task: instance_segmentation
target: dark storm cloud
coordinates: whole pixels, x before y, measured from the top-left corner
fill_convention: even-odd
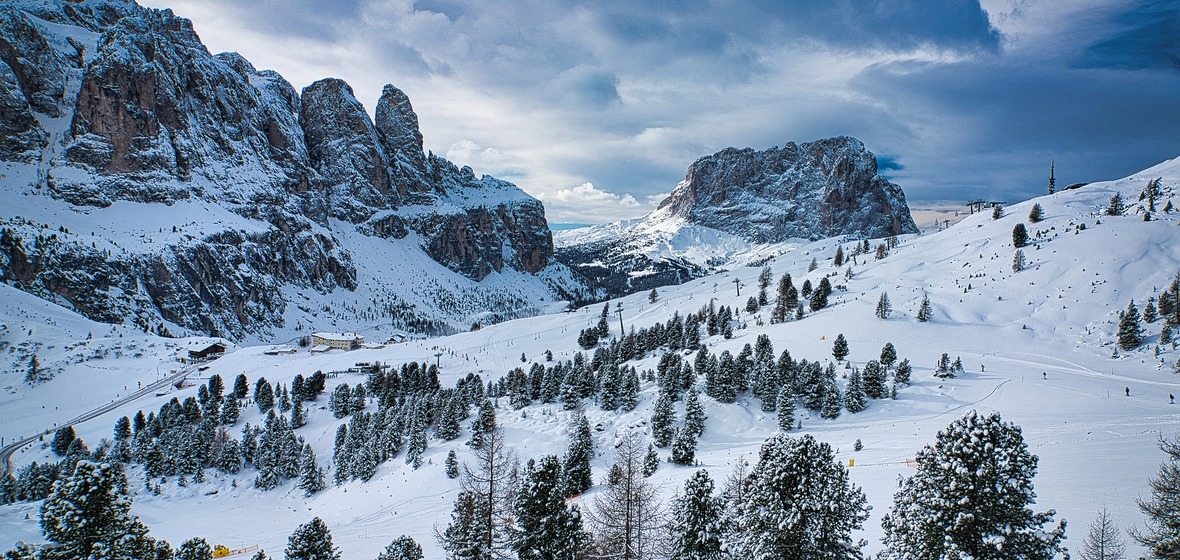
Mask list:
[[[1138,3],[1111,18],[1111,26],[1121,30],[1112,36],[1094,43],[1087,47],[1077,61],[1077,66],[1133,69],[1162,68],[1180,70],[1180,5],[1173,0],[1147,0]]]

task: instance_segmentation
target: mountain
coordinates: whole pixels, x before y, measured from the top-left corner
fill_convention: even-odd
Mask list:
[[[356,329],[376,325],[428,332],[450,332],[478,322],[531,314],[582,289],[552,256],[552,240],[541,203],[513,185],[424,152],[418,120],[404,91],[386,85],[371,119],[347,83],[329,77],[298,91],[274,71],[258,70],[237,53],[209,54],[187,19],[120,0],[26,0],[0,5],[0,172],[4,176],[0,190],[0,281],[63,304],[97,321],[132,323],[147,331],[174,334],[199,333],[246,340],[295,335],[307,329]]]
[[[765,150],[727,148],[693,162],[685,177],[655,210],[643,218],[558,233],[555,239],[558,259],[615,296],[681,282],[727,267],[755,261],[782,250],[783,246],[830,237],[878,238],[918,232],[900,187],[878,174],[876,157],[857,139],[844,136],[800,144],[791,143]]]
[[[710,356],[737,355],[766,336],[775,354],[833,366],[836,386],[846,392],[855,368],[863,372],[889,342],[913,367],[910,383],[898,386],[896,398],[869,399],[866,409],[827,419],[799,404],[792,438],[808,434],[831,445],[853,484],[862,487],[873,509],[863,528],[852,532],[870,558],[882,549],[881,518],[890,510],[901,480],[916,473],[912,460],[942,429],[968,411],[997,412],[1020,427],[1029,451],[1038,457],[1033,511],[1054,510],[1069,522],[1067,547],[1078,551],[1090,522],[1104,505],[1124,528],[1145,523],[1135,501],[1152,494],[1148,482],[1165,458],[1156,441],[1180,433],[1180,416],[1167,397],[1175,393],[1180,349],[1161,340],[1165,318],[1143,323],[1144,344],[1132,349],[1117,348],[1120,312],[1159,301],[1180,270],[1180,157],[1119,180],[1098,182],[1009,206],[996,219],[990,211],[970,215],[943,231],[903,236],[881,258],[861,256],[851,269],[830,262],[839,247],[849,254],[855,241],[827,238],[787,248],[764,261],[776,278],[791,273],[796,286],[829,278],[834,287],[827,307],[781,323],[767,320],[775,301],[747,313],[747,289],[737,295],[732,281],[755,286],[761,269],[746,266],[661,289],[656,302],[639,293],[610,301],[610,337],[661,325],[711,307],[736,309],[732,338],[699,331]],[[257,544],[271,555],[281,554],[293,529],[318,515],[326,522],[345,558],[373,558],[401,533],[415,538],[430,559],[445,556],[433,532],[446,529],[460,488],[443,470],[448,454],[474,467],[469,415],[454,441],[438,436],[431,424],[419,468],[407,462],[403,449],[377,465],[369,480],[345,480],[307,498],[292,479],[267,492],[253,486],[260,471],[251,465],[232,475],[207,467],[202,479],[150,476],[138,464],[127,467],[133,510],[155,535],[176,545],[196,536],[235,548]],[[333,371],[319,400],[307,403],[306,424],[293,432],[313,447],[320,466],[335,474],[335,434],[365,425],[353,417],[336,418],[326,403],[338,387],[365,384],[368,375],[348,371],[360,362],[439,364],[439,385],[448,391],[470,375],[510,384],[539,367],[548,376],[583,352],[586,372],[600,377],[614,370],[609,351],[579,347],[579,331],[598,324],[603,304],[505,322],[474,331],[357,351],[268,355],[269,346],[237,346],[198,375],[218,374],[229,384],[238,374],[290,388],[296,376]],[[0,286],[0,435],[32,435],[101,406],[180,367],[174,353],[204,341],[167,340],[123,326],[105,328],[53,303]],[[657,448],[660,464],[648,480],[666,505],[701,468],[720,486],[741,458],[755,463],[763,440],[778,433],[778,420],[751,391],[740,391],[732,404],[700,395],[707,418],[693,466],[668,463],[669,449]],[[593,430],[593,487],[575,500],[584,512],[604,495],[618,437],[632,429],[649,438],[654,408],[662,392],[656,373],[670,349],[666,346],[623,362],[641,373],[635,410],[607,410],[593,397],[578,401]],[[573,412],[559,401],[514,406],[511,398],[499,398],[495,418],[522,464],[547,454],[565,455]],[[120,417],[159,411],[171,399],[199,398],[201,379],[191,386],[154,391],[75,426],[80,437],[96,450]],[[0,549],[43,541],[39,500],[0,505]],[[61,460],[36,438],[13,457],[19,468]],[[1029,231],[1025,269],[1014,272],[1012,230],[1020,223]],[[265,426],[266,414],[246,405],[236,425],[225,427],[230,439],[241,439],[244,425]],[[22,382],[32,353],[57,376],[36,386]],[[944,352],[965,366],[954,378],[935,377],[935,366]],[[832,359],[833,340],[843,334],[851,351],[842,363]],[[894,310],[885,320],[874,315],[881,294],[887,294]],[[1154,204],[1137,198],[1155,178],[1159,186]],[[924,297],[931,303],[930,321],[918,321],[915,314]],[[1105,214],[1115,193],[1126,203],[1120,215]],[[375,398],[363,412],[393,419]],[[707,390],[706,378],[693,363],[693,388]],[[438,407],[421,407],[418,418],[439,418]],[[684,402],[676,402],[674,426],[686,416]],[[1027,220],[1034,204],[1042,207],[1042,221]],[[1143,550],[1131,540],[1127,557],[1139,557]]]

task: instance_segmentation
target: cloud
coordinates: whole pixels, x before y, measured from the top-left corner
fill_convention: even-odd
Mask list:
[[[1121,30],[1088,46],[1077,60],[1076,64],[1081,67],[1136,69],[1158,68],[1180,70],[1180,6],[1171,0],[1142,0],[1110,19],[1110,26]]]
[[[592,183],[586,182],[572,188],[561,189],[544,194],[540,198],[546,204],[550,222],[570,222],[585,223],[587,217],[592,216],[610,215],[618,219],[633,216],[635,210],[646,208],[628,193],[621,195],[598,189]],[[557,211],[549,211],[550,204],[557,207]],[[645,211],[650,210],[650,203]]]

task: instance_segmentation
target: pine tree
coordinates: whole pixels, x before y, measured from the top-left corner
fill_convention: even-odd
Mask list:
[[[827,419],[834,419],[840,416],[844,399],[838,386],[833,381],[825,384],[824,395],[820,412],[820,417]]]
[[[883,320],[888,318],[892,311],[892,307],[889,300],[887,292],[883,292],[880,297],[876,307],[875,314],[878,318]]]
[[[424,557],[422,548],[414,539],[406,535],[401,535],[390,543],[378,556],[375,560],[423,560]]]
[[[1144,341],[1144,336],[1139,313],[1132,300],[1129,304],[1127,309],[1120,317],[1118,329],[1117,340],[1119,348],[1125,351],[1132,350],[1142,345]]]
[[[687,393],[685,405],[685,417],[683,429],[697,437],[703,434],[707,417],[696,390],[692,390]]]
[[[255,403],[262,414],[265,414],[273,408],[275,403],[272,385],[263,377],[258,380],[255,385],[254,396]]]
[[[864,389],[864,382],[860,370],[854,367],[845,388],[844,401],[844,406],[850,413],[856,413],[865,409],[867,405],[867,398]]]
[[[1082,547],[1079,553],[1080,560],[1122,560],[1125,556],[1125,543],[1107,508],[1103,506],[1096,517],[1091,523],[1087,534],[1082,543]]]
[[[131,511],[131,501],[120,488],[126,488],[126,479],[117,465],[80,460],[72,473],[53,483],[52,490],[40,507],[40,523],[45,539],[58,544],[54,558],[112,558],[115,550],[127,558],[154,557],[157,542],[147,534],[148,530]]]
[[[649,477],[657,471],[659,466],[660,461],[659,456],[653,445],[649,444],[647,453],[644,460],[643,471],[643,477]]]
[[[919,307],[919,309],[916,317],[919,322],[927,322],[931,320],[932,316],[932,311],[928,296],[924,295]]]
[[[447,553],[447,560],[491,560],[495,557],[491,549],[483,538],[484,534],[490,532],[490,527],[485,527],[488,518],[480,501],[475,493],[467,490],[461,490],[456,499],[452,513],[451,521],[444,532],[436,534],[441,546]]]
[[[884,398],[888,393],[888,389],[886,383],[886,369],[876,360],[871,360],[865,365],[864,372],[864,392],[867,397],[875,399]]]
[[[998,220],[1004,216],[1004,208],[1000,205],[993,206],[992,217],[993,220]]]
[[[1048,560],[1063,552],[1064,521],[1049,530],[1042,526],[1052,522],[1053,512],[1035,513],[1029,508],[1035,501],[1032,480],[1037,470],[1037,458],[1029,452],[1018,426],[1003,421],[996,412],[985,417],[972,410],[938,433],[934,446],[927,446],[917,454],[917,472],[905,481],[895,496],[892,510],[882,520],[885,548],[882,559],[1015,558],[1031,560]]]
[[[249,394],[249,386],[247,378],[245,374],[240,374],[236,377],[232,397],[234,398],[241,399],[246,398]]]
[[[880,353],[879,360],[880,362],[887,370],[892,367],[897,358],[896,350],[894,346],[891,342],[887,342]]]
[[[942,354],[936,364],[934,376],[945,379],[955,377],[955,373],[951,366],[951,362],[947,353],[942,353]]]
[[[1143,321],[1146,323],[1154,323],[1158,318],[1157,310],[1154,297],[1149,297],[1149,298],[1144,308],[1143,315]]]
[[[304,491],[306,496],[310,496],[326,487],[324,477],[323,469],[318,466],[314,452],[310,444],[305,444],[302,450],[299,467],[299,480],[298,487]]]
[[[833,267],[839,267],[843,265],[845,261],[845,255],[842,246],[838,245],[835,255],[833,259]]]
[[[292,429],[296,429],[305,425],[306,425],[306,407],[301,400],[296,400],[293,405],[290,422]]]
[[[910,381],[910,377],[912,370],[912,368],[908,359],[903,359],[898,365],[894,373],[894,386],[899,385],[908,385]]]
[[[1023,223],[1019,223],[1013,228],[1012,235],[1012,239],[1014,248],[1021,248],[1027,245],[1029,241],[1029,236],[1026,228]]]
[[[452,449],[448,453],[445,463],[445,473],[448,478],[453,479],[457,478],[460,473],[456,451]]]
[[[175,560],[213,560],[213,550],[204,538],[193,538],[185,541],[177,550]]]
[[[485,433],[489,432],[496,428],[496,419],[495,408],[491,400],[486,398],[480,403],[476,419],[473,422],[471,427],[472,437],[469,443],[472,447],[478,448],[482,446],[483,437]]]
[[[758,283],[759,290],[757,302],[759,306],[765,305],[769,304],[769,300],[767,291],[772,279],[772,271],[769,265],[763,267],[759,274]]]
[[[780,430],[784,432],[789,432],[795,428],[795,400],[790,388],[790,384],[785,384],[778,393],[777,402],[778,425]]]
[[[833,344],[832,354],[838,362],[844,360],[848,355],[850,351],[848,343],[844,335],[839,333]]]
[[[1148,518],[1146,531],[1132,531],[1133,538],[1146,548],[1151,558],[1162,559],[1174,559],[1180,557],[1180,434],[1169,439],[1161,439],[1159,446],[1167,456],[1155,477],[1150,480],[1151,497],[1137,501],[1139,508]]]
[[[1028,217],[1029,223],[1037,223],[1043,220],[1044,216],[1043,209],[1039,203],[1035,203],[1030,210]]]
[[[812,293],[809,302],[812,311],[817,311],[827,307],[832,288],[827,276],[823,276],[818,285]]]
[[[289,537],[285,551],[286,560],[340,560],[341,556],[340,551],[333,545],[331,533],[328,527],[318,516],[311,521],[299,526]]]
[[[659,298],[658,292],[656,288],[652,288],[652,289],[648,296],[649,302],[654,304]]]
[[[240,415],[239,400],[231,395],[225,399],[221,409],[219,419],[221,424],[228,425],[235,425]]]
[[[661,393],[655,405],[653,414],[651,420],[651,428],[653,441],[655,445],[662,448],[668,446],[671,442],[675,434],[674,425],[676,418],[672,399],[668,393]]]
[[[56,430],[54,438],[51,443],[51,449],[57,456],[66,456],[71,445],[77,438],[75,430],[72,426],[65,426]]]
[[[1125,206],[1120,193],[1116,192],[1110,199],[1107,209],[1105,211],[1106,215],[1111,216],[1119,216],[1124,212]]]
[[[535,462],[530,460],[521,489],[516,495],[513,509],[516,521],[511,532],[511,546],[519,560],[574,560],[584,550],[588,535],[582,530],[580,514],[576,506],[567,508],[561,486],[562,465],[556,456],[548,455]]]
[[[351,411],[352,399],[352,393],[349,384],[345,383],[335,388],[329,398],[329,407],[334,417],[339,419],[348,416]]]
[[[593,455],[593,442],[589,424],[584,414],[579,414],[576,423],[575,430],[563,461],[563,486],[567,497],[578,495],[590,488],[593,484],[590,460]]]
[[[851,532],[861,528],[869,510],[863,490],[850,483],[846,468],[835,460],[835,454],[827,443],[819,442],[810,435],[794,438],[780,433],[767,440],[761,448],[758,462],[748,477],[741,505],[730,511],[730,526],[735,527],[730,548],[734,558],[821,558],[833,560],[860,560],[862,543],[853,542]]]
[[[680,429],[677,433],[671,447],[670,461],[677,464],[686,465],[692,465],[695,461],[695,453],[697,445],[697,436],[685,429]]]
[[[1012,264],[1012,268],[1013,272],[1020,272],[1027,268],[1027,260],[1023,251],[1019,249],[1015,251]]]
[[[672,504],[669,528],[671,542],[669,558],[673,560],[719,560],[725,557],[722,552],[722,517],[724,502],[714,494],[714,483],[707,471],[702,469],[693,474],[685,484],[683,494],[675,499]]]

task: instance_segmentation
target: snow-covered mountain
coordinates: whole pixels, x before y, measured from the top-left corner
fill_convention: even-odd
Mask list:
[[[541,203],[512,185],[424,152],[418,120],[404,92],[386,85],[372,120],[344,81],[328,78],[298,92],[275,71],[257,70],[237,53],[210,54],[186,19],[121,0],[23,0],[0,5],[0,209],[0,280],[103,322],[133,324],[146,331],[176,334],[199,333],[248,340],[290,337],[311,329],[357,330],[376,325],[425,332],[452,332],[474,323],[532,314],[561,299],[587,297],[565,267],[552,261],[552,241]]]
[[[1180,157],[1120,180],[1096,183],[1009,206],[998,218],[984,211],[935,234],[905,235],[880,258],[868,253],[836,268],[831,261],[840,247],[849,255],[856,240],[802,241],[765,261],[775,277],[789,272],[797,285],[829,278],[834,286],[827,307],[778,324],[768,320],[774,299],[750,313],[744,307],[762,267],[743,267],[660,289],[656,302],[639,293],[610,301],[610,335],[616,337],[712,306],[736,308],[733,337],[701,335],[711,354],[737,353],[763,335],[796,360],[829,361],[836,335],[844,334],[850,347],[845,374],[878,358],[887,341],[914,366],[911,383],[898,389],[896,398],[872,399],[865,410],[828,420],[800,407],[801,431],[829,444],[874,508],[862,531],[868,556],[881,549],[881,523],[902,478],[915,474],[910,458],[965,410],[995,411],[1021,427],[1030,451],[1038,456],[1035,512],[1052,509],[1069,522],[1067,546],[1077,552],[1090,522],[1104,505],[1120,528],[1141,527],[1144,519],[1136,505],[1164,456],[1155,446],[1159,437],[1180,433],[1180,415],[1168,396],[1177,393],[1179,349],[1161,340],[1165,319],[1143,322],[1144,342],[1134,349],[1116,349],[1119,314],[1133,301],[1138,310],[1167,289],[1180,269]],[[346,558],[371,558],[401,533],[412,536],[432,559],[444,554],[432,534],[448,524],[459,483],[445,476],[442,465],[450,451],[471,462],[469,420],[458,439],[447,442],[432,432],[419,469],[405,462],[403,452],[380,464],[369,481],[346,481],[306,498],[291,480],[268,492],[252,487],[254,468],[230,476],[208,468],[205,482],[146,479],[140,467],[129,468],[134,511],[158,537],[176,544],[196,535],[234,547],[257,544],[273,556],[283,549],[294,527],[321,516]],[[125,329],[108,331],[66,309],[0,286],[0,356],[12,356],[0,371],[0,435],[33,435],[115,399],[173,369],[179,344]],[[504,322],[478,331],[349,352],[268,354],[269,346],[237,347],[198,375],[245,376],[290,386],[295,375],[339,371],[327,381],[327,394],[340,385],[364,383],[365,375],[348,372],[357,362],[438,363],[444,389],[473,373],[494,381],[514,368],[549,367],[575,358],[579,331],[599,322],[601,304],[578,310]],[[692,467],[662,463],[650,479],[666,503],[699,468],[721,481],[741,456],[756,462],[759,445],[779,429],[775,414],[763,412],[758,398],[745,391],[732,405],[701,396],[707,418]],[[634,429],[647,436],[659,388],[643,376],[634,411],[605,411],[591,398],[581,402],[594,430],[593,488],[577,499],[586,508],[601,494],[619,435]],[[511,449],[523,459],[565,452],[571,414],[559,403],[536,403],[516,410],[503,398],[496,412]],[[117,418],[157,410],[170,399],[198,396],[197,386],[150,393],[75,426],[90,446],[108,437]],[[334,417],[321,395],[295,433],[311,445],[330,475],[334,436],[350,419]],[[42,542],[37,501],[0,506],[0,549],[19,541]],[[32,387],[21,381],[32,350],[59,373],[52,380]],[[57,459],[44,443],[33,440],[14,457],[18,465]],[[1014,272],[1013,228],[1021,223],[1029,230],[1025,268]],[[961,358],[965,370],[949,380],[932,375],[942,353]],[[656,370],[662,350],[627,362],[640,371]],[[235,429],[265,421],[256,408],[246,407]],[[874,314],[883,293],[892,301],[892,313],[882,320]],[[927,323],[915,318],[921,299],[928,296],[932,312]],[[1105,213],[1116,192],[1127,204],[1119,216]],[[1159,179],[1156,200],[1138,199],[1152,179]],[[1042,221],[1027,219],[1034,204],[1042,207]],[[1130,542],[1128,557],[1138,557],[1140,548]],[[161,487],[159,494],[145,488],[148,481]],[[738,296],[733,280],[747,286]]]
[[[642,218],[562,232],[555,236],[558,259],[615,296],[660,286],[680,283],[725,268],[763,259],[800,243],[827,237],[877,238],[918,232],[900,187],[878,174],[876,157],[857,138],[837,137],[800,144],[791,143],[765,150],[728,148],[693,162],[683,179],[657,209]]]

